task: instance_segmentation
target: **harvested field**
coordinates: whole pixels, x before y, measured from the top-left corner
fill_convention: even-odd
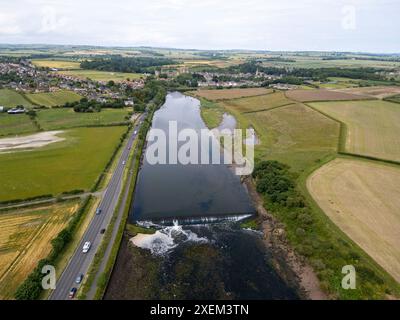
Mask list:
[[[292,104],[296,103],[286,98],[283,92],[278,91],[278,92],[273,93],[265,95],[244,98],[240,99],[230,100],[222,102],[222,103],[228,110],[232,109],[238,112],[244,113],[249,112],[255,112],[264,111],[282,106]]]
[[[36,60],[32,60],[32,62],[35,66],[40,67],[48,68],[63,69],[80,69],[80,62],[76,61],[64,60],[52,60],[38,59],[34,59]]]
[[[322,89],[316,90],[291,90],[286,92],[286,96],[290,99],[301,102],[324,101],[330,101],[351,100],[360,100],[373,99],[366,95],[356,94],[348,92],[344,92],[334,91]]]
[[[118,82],[125,81],[129,78],[131,80],[138,79],[145,76],[142,74],[132,73],[110,72],[94,70],[68,70],[58,72],[64,75],[86,80],[88,78],[94,81],[100,81],[104,82],[113,81]]]
[[[0,299],[12,299],[15,292],[18,287],[33,270],[39,261],[47,256],[51,250],[51,240],[55,238],[61,230],[65,228],[69,220],[77,210],[79,206],[79,201],[74,200],[66,202],[32,208],[27,208],[0,212],[0,226],[1,230],[0,237]]]
[[[379,86],[375,87],[367,87],[353,88],[337,90],[341,92],[354,94],[361,95],[365,95],[381,99],[388,97],[393,95],[400,94],[400,87],[396,86]]]
[[[398,104],[379,100],[371,101],[359,101],[329,102],[311,103],[310,106],[346,124],[346,134],[345,147],[346,151],[351,153],[378,158],[386,160],[400,161],[400,141],[399,137],[400,127],[400,109]]]
[[[400,168],[371,162],[351,159],[336,159],[316,171],[308,178],[307,187],[313,197],[329,218],[380,265],[400,283]]]
[[[245,88],[243,89],[224,89],[220,90],[218,89],[212,90],[200,89],[194,92],[196,96],[208,99],[213,101],[224,100],[234,99],[246,97],[263,95],[268,94],[274,91],[270,89],[260,88]]]

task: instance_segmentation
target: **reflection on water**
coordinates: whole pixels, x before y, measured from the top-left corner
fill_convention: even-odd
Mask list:
[[[139,174],[132,211],[130,217],[131,221],[151,220],[180,219],[224,216],[254,213],[254,209],[251,204],[247,193],[240,181],[240,177],[234,175],[232,171],[225,165],[150,165],[145,159],[143,166]],[[155,113],[153,124],[153,128],[161,129],[168,134],[169,121],[176,120],[178,125],[178,131],[187,128],[191,128],[196,130],[207,129],[200,115],[200,104],[198,100],[178,93],[172,93],[167,96],[166,102],[162,108]]]

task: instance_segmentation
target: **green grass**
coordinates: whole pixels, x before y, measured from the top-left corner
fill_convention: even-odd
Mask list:
[[[372,101],[334,102],[309,103],[309,105],[319,111],[344,123],[345,125],[345,148],[346,152],[387,160],[396,161],[400,161],[400,141],[398,135],[400,131],[400,109],[398,104],[377,100]]]
[[[84,79],[88,78],[95,81],[108,81],[112,80],[117,82],[126,80],[128,78],[131,80],[138,79],[144,76],[142,74],[132,73],[109,72],[104,71],[90,70],[71,70],[69,71],[65,71],[59,72],[63,74],[76,77]]]
[[[104,109],[100,112],[90,113],[78,113],[73,111],[73,109],[69,109],[63,108],[65,109],[40,110],[37,115],[38,122],[44,130],[49,130],[62,129],[74,127],[88,126],[107,125],[109,124],[125,122],[125,118],[128,114],[128,109]]]
[[[223,114],[225,113],[224,109],[218,104],[216,103],[203,98],[198,98],[201,102],[201,110],[200,108],[202,118],[208,128],[215,128],[219,126],[223,118]]]
[[[26,107],[32,106],[32,103],[27,100],[23,95],[13,90],[9,89],[0,89],[0,106],[8,107],[11,108],[20,105],[22,105]]]
[[[392,102],[395,103],[400,103],[400,95],[393,95],[395,96],[391,96],[384,99],[386,101]]]
[[[16,115],[11,115],[4,113],[0,113],[0,136],[15,135],[31,133],[37,131],[37,128],[32,121],[28,116],[24,114]]]
[[[125,127],[103,127],[99,128],[82,128],[66,131],[63,135],[67,140],[34,151],[0,154],[0,174],[1,178],[0,201],[28,198],[44,194],[59,194],[66,191],[77,189],[89,190],[105,167],[126,129]]]
[[[242,113],[249,112],[256,112],[273,109],[284,105],[293,104],[294,102],[290,100],[286,97],[284,93],[279,91],[279,92],[272,93],[265,95],[258,96],[239,99],[230,100],[225,102],[225,103],[229,108]]]
[[[273,109],[268,111],[264,111],[253,113],[241,113],[237,111],[235,107],[231,107],[227,104],[227,110],[231,112],[238,120],[240,128],[247,128],[252,127],[255,129],[257,136],[260,140],[260,144],[256,146],[255,151],[256,158],[262,160],[277,160],[291,166],[294,170],[299,172],[329,156],[336,153],[340,126],[336,121],[332,120],[317,112],[301,104],[294,104]]]
[[[68,102],[72,102],[79,101],[83,97],[74,92],[66,90],[62,90],[60,91],[47,93],[43,93],[27,94],[26,97],[35,105],[48,107],[61,106]]]
[[[140,233],[141,234],[153,234],[157,231],[155,229],[149,228],[140,227],[140,226],[128,223],[126,226],[126,229],[131,237],[135,236]]]

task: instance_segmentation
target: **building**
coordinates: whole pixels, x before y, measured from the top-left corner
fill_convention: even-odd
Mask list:
[[[11,114],[24,114],[26,110],[24,109],[26,108],[15,107],[17,108],[13,108],[7,111],[9,112],[6,113]]]

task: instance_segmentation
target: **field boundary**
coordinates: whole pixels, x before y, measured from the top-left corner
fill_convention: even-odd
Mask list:
[[[251,111],[247,111],[241,113],[243,114],[250,114],[262,112],[266,112],[269,111],[283,107],[299,104],[292,102],[294,103],[289,103],[273,107],[272,107],[268,109],[263,109]]]

